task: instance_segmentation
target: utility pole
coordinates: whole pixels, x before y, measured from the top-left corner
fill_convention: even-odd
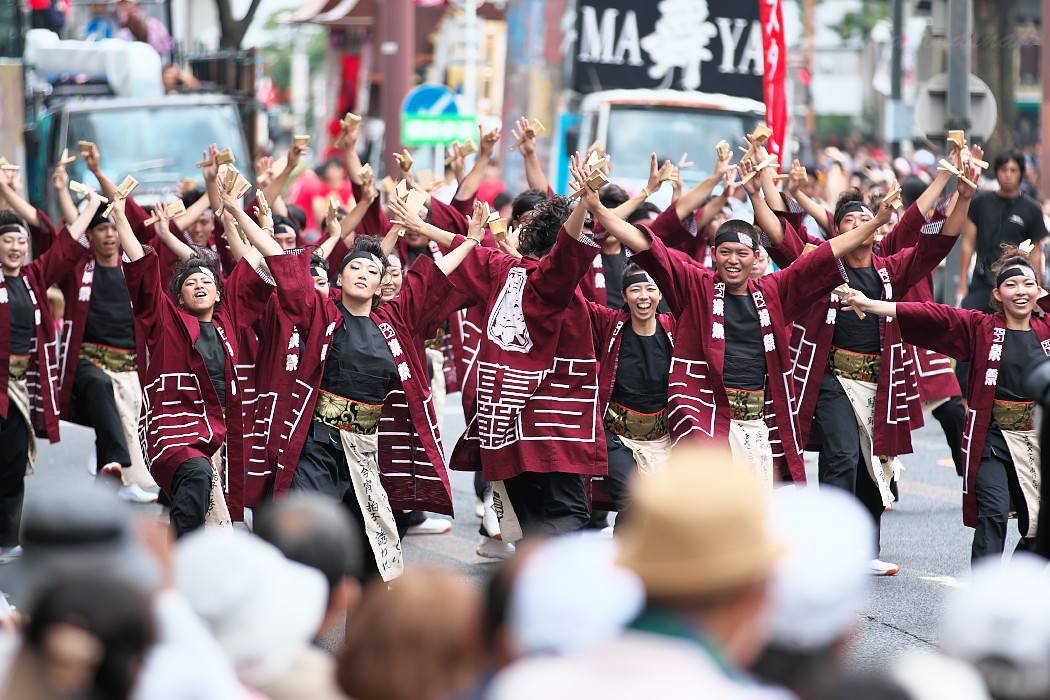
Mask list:
[[[968,130],[971,125],[970,108],[970,87],[972,36],[973,32],[972,23],[973,12],[971,0],[948,0],[948,82],[946,130]]]
[[[812,144],[816,136],[816,119],[812,85],[815,69],[815,22],[816,0],[806,0],[805,5],[805,59],[806,69],[810,77],[811,84],[807,86],[806,95],[806,109],[805,126],[808,138]]]
[[[386,164],[385,172],[393,176],[400,171],[397,161],[392,154],[402,152],[401,108],[404,97],[413,86],[415,71],[415,8],[412,0],[382,0],[379,9],[379,68],[383,75],[382,93],[380,103],[380,115],[385,124],[383,157]]]
[[[1040,109],[1040,133],[1044,135],[1040,142],[1040,193],[1044,198],[1050,194],[1050,0],[1042,0],[1040,69],[1042,92],[1042,103]]]
[[[894,158],[901,156],[901,149],[900,136],[901,130],[899,122],[902,109],[902,79],[903,19],[903,0],[892,0],[891,65],[890,73],[891,89],[889,114],[891,131],[890,147],[891,153]]]

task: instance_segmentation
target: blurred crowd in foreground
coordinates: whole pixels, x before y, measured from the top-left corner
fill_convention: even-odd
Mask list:
[[[855,500],[836,490],[780,488],[767,497],[753,476],[724,452],[691,448],[677,452],[666,469],[635,483],[635,508],[617,529],[615,540],[577,535],[530,543],[479,587],[453,571],[415,568],[393,583],[359,580],[356,526],[338,505],[300,494],[258,513],[255,532],[203,530],[174,543],[166,526],[131,510],[103,489],[56,489],[27,504],[23,559],[4,570],[3,585],[18,609],[4,610],[0,647],[0,684],[5,699],[352,698],[359,700],[693,697],[726,698],[968,698],[1050,699],[1050,604],[1039,593],[1050,589],[1044,561],[1021,552],[1005,563],[989,559],[974,566],[969,586],[953,593],[943,614],[940,650],[889,658],[876,675],[857,674],[850,647],[865,631],[864,611],[872,579],[866,567],[874,544],[871,520]]]

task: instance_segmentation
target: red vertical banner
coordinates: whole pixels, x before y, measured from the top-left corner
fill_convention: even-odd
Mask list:
[[[783,0],[759,0],[761,12],[760,18],[763,32],[764,66],[763,78],[764,100],[766,111],[766,124],[774,131],[767,144],[769,152],[780,156],[787,133],[788,119],[786,87],[786,46],[783,25]]]

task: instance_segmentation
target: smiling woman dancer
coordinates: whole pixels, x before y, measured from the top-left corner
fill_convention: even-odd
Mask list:
[[[638,472],[645,474],[659,467],[670,454],[670,442],[667,421],[668,384],[675,327],[674,315],[656,313],[662,294],[653,279],[636,264],[629,263],[622,273],[621,291],[625,305],[621,310],[588,301],[596,349],[599,359],[599,407],[603,412],[609,463],[608,474],[600,478],[616,511],[624,512],[630,483]]]
[[[0,356],[9,366],[0,371],[0,564],[20,555],[19,528],[26,473],[31,473],[36,451],[35,438],[46,436],[52,442],[59,441],[59,409],[57,402],[59,378],[55,327],[47,297],[47,287],[57,282],[60,274],[85,254],[85,247],[79,242],[101,201],[93,192],[83,213],[59,234],[47,252],[28,264],[30,235],[20,218],[11,210],[0,210],[0,262],[3,272],[0,282]]]
[[[1004,552],[1008,514],[1016,510],[1022,550],[1032,544],[1038,520],[1040,473],[1040,447],[1033,423],[1034,402],[1024,388],[1024,379],[1031,365],[1050,356],[1050,320],[1033,314],[1041,290],[1028,257],[1015,246],[1004,246],[1004,254],[992,269],[996,276],[990,304],[996,313],[992,314],[934,303],[896,303],[870,299],[860,293],[850,296],[852,304],[863,311],[897,319],[904,341],[970,362],[967,395],[968,409],[963,447],[966,463],[963,516],[965,525],[975,528],[971,558]]]

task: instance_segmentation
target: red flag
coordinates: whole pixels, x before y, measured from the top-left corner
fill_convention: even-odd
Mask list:
[[[761,12],[760,18],[763,31],[764,63],[763,85],[766,110],[766,124],[774,131],[767,144],[767,148],[771,154],[781,155],[785,138],[787,133],[788,119],[786,87],[786,57],[787,49],[784,36],[783,21],[782,0],[759,0]]]

